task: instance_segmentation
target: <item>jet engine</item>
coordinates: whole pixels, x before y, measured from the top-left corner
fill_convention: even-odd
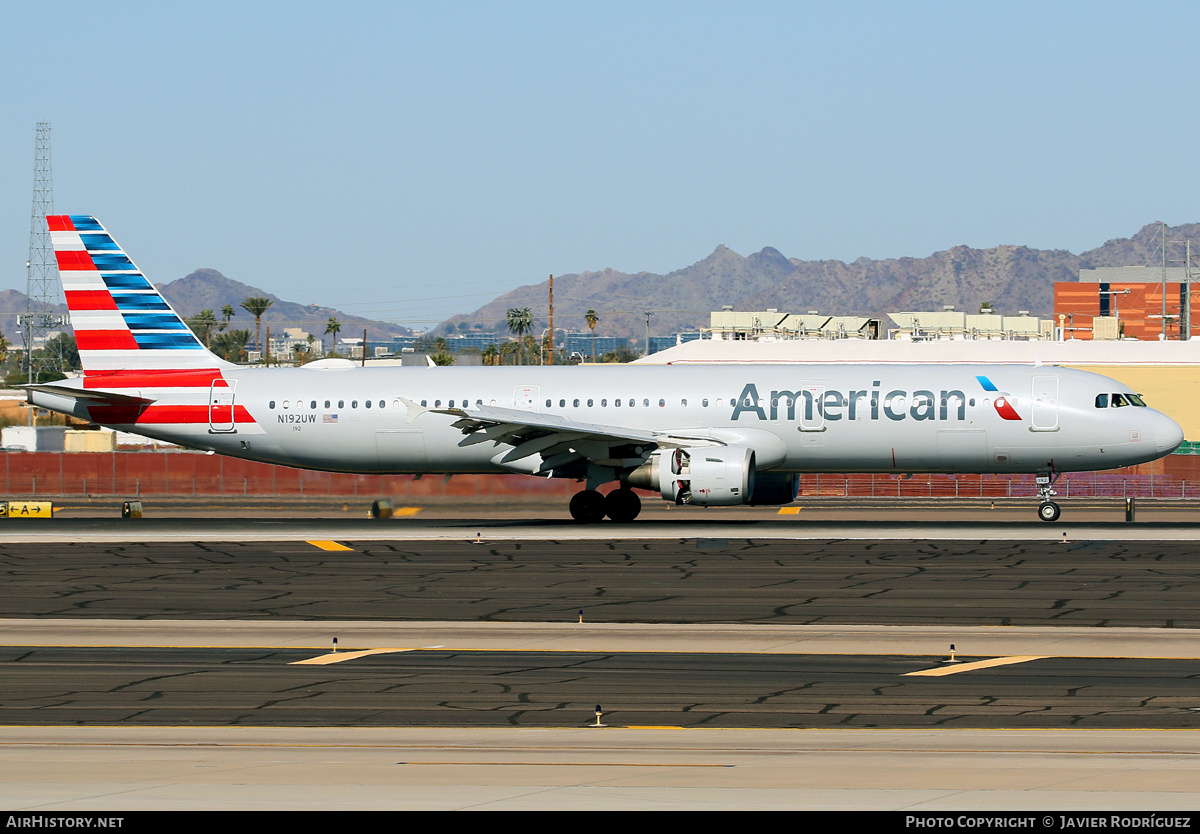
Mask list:
[[[733,446],[712,446],[663,450],[632,473],[628,480],[628,485],[659,491],[665,499],[680,504],[693,504],[703,506],[729,506],[749,503],[755,487],[755,452],[749,448]]]

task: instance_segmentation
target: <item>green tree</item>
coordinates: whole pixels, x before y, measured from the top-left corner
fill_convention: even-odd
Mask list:
[[[200,340],[204,342],[205,346],[211,348],[211,332],[218,324],[215,314],[211,309],[206,309],[185,321],[187,325]]]
[[[80,357],[75,337],[69,333],[61,332],[47,340],[41,354],[45,360],[53,359],[61,364],[61,370],[78,370],[82,368]]]
[[[533,322],[530,308],[510,308],[507,312],[507,326],[510,332],[516,335],[521,354],[522,363],[524,363],[525,334],[531,330]]]
[[[256,349],[262,352],[261,335],[261,318],[268,308],[273,305],[273,300],[265,297],[248,297],[243,302],[241,306],[253,315],[255,319],[256,330],[255,341]]]
[[[211,350],[226,360],[235,362],[244,361],[246,352],[246,345],[250,342],[251,334],[248,329],[236,329],[218,333],[213,337]]]
[[[585,320],[591,332],[591,353],[593,364],[595,361],[595,328],[599,320],[599,317],[594,309],[589,308],[585,314]]]
[[[222,309],[222,321],[219,329],[223,331],[229,328],[230,319],[236,315],[235,309],[229,304],[225,304]]]
[[[493,366],[499,364],[500,352],[494,343],[486,346],[481,353],[484,364],[488,366]]]
[[[328,321],[323,335],[332,334],[332,341],[331,352],[336,355],[337,336],[342,327],[335,317],[331,317]]]

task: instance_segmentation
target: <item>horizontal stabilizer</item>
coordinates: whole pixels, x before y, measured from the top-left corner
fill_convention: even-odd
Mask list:
[[[50,384],[35,384],[18,386],[24,390],[43,393],[91,403],[118,405],[147,405],[156,401],[153,399],[93,389],[85,390],[73,387]]]

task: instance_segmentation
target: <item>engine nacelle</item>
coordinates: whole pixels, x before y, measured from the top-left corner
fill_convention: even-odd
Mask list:
[[[755,506],[761,506],[782,505],[792,503],[796,498],[800,484],[800,476],[795,473],[764,472],[757,475],[755,481],[751,499],[749,503]]]
[[[666,450],[654,459],[657,471],[657,487],[664,499],[680,504],[691,504],[703,506],[729,506],[749,503],[755,488],[755,452],[747,447],[714,446]]]

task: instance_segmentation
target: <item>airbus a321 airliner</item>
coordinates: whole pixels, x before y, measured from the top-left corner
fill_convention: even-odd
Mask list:
[[[1173,451],[1184,439],[1180,427],[1120,383],[1100,375],[1055,367],[991,365],[789,365],[542,367],[419,367],[361,368],[346,360],[323,360],[298,368],[243,368],[210,353],[93,216],[67,215],[47,218],[84,371],[84,377],[28,387],[30,403],[84,420],[201,450],[302,468],[355,473],[514,473],[579,480],[585,487],[571,498],[570,514],[580,522],[632,521],[641,509],[634,487],[657,492],[669,502],[704,506],[781,505],[794,501],[801,472],[887,472],[1033,473],[1037,475],[1040,519],[1058,519],[1052,480],[1061,472],[1106,469],[1153,461]]]

